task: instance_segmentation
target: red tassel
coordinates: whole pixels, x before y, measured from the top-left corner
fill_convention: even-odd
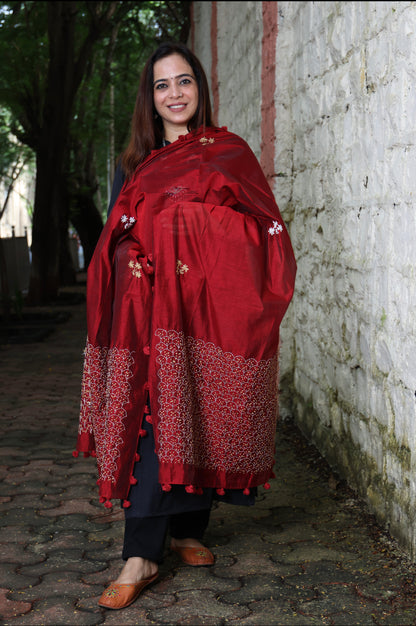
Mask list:
[[[137,452],[135,455],[135,462],[139,462],[141,457],[140,456]]]
[[[91,456],[94,458],[96,458],[97,455],[95,450],[94,450],[92,451],[91,452]]]
[[[108,500],[104,503],[104,507],[109,509],[113,507],[113,506],[110,500]]]
[[[144,411],[145,414],[149,414],[150,413],[150,409],[148,405],[146,405]]]
[[[106,499],[105,498],[104,496],[100,496],[99,499],[99,501],[100,503],[104,503]]]
[[[130,476],[130,485],[136,485],[138,481],[137,480],[134,476]]]
[[[88,458],[90,455],[90,453],[88,452],[84,452],[83,455],[84,458]]]
[[[203,493],[203,489],[204,488],[200,487],[196,489],[196,494],[198,495],[202,495]]]
[[[123,508],[129,508],[131,506],[131,502],[127,500],[124,500],[123,503]]]
[[[144,438],[145,437],[147,436],[147,431],[143,429],[140,429],[139,432],[139,436]]]
[[[195,491],[195,487],[193,485],[189,485],[185,487],[185,491],[188,493],[194,493]]]
[[[221,496],[225,495],[225,490],[222,488],[220,488],[216,490],[217,494]]]
[[[78,458],[79,456],[79,452],[76,450],[75,449],[72,453],[72,455],[74,458]]]
[[[146,355],[150,355],[150,347],[151,346],[147,345],[143,347],[143,353]]]
[[[170,484],[163,484],[162,486],[162,490],[166,492],[172,491],[171,490],[172,488]]]
[[[147,415],[146,417],[146,421],[151,424],[153,423],[152,418],[152,416],[151,415]]]
[[[243,490],[243,494],[246,495],[250,495],[250,490],[249,488],[246,488]]]
[[[266,490],[270,489],[270,485],[267,481],[263,486],[265,490],[266,488]]]

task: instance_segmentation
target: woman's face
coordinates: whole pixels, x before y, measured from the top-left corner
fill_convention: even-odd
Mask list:
[[[188,133],[187,125],[197,110],[198,104],[198,85],[192,69],[185,59],[180,54],[174,54],[156,61],[153,68],[153,93],[155,109],[162,119],[165,133],[165,139],[171,142],[176,140],[178,136]]]

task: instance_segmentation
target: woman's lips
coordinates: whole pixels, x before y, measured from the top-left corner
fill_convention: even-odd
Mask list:
[[[170,105],[168,106],[169,110],[176,112],[177,111],[182,111],[186,106],[186,104],[176,104],[174,105]]]

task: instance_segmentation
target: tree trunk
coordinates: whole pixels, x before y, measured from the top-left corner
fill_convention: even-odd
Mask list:
[[[71,217],[71,221],[77,232],[80,238],[81,244],[83,248],[84,258],[84,266],[87,270],[103,227],[103,222],[100,214],[95,204],[92,193],[83,194],[79,193],[73,200],[74,209]]]

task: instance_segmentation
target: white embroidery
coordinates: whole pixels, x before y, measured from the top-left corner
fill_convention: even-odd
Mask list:
[[[187,272],[189,271],[189,269],[188,265],[184,264],[178,259],[177,262],[176,267],[176,271],[177,275],[182,275]]]
[[[128,265],[131,269],[132,271],[132,275],[138,278],[141,278],[142,274],[141,272],[142,268],[142,266],[140,263],[132,261],[131,259]]]
[[[127,215],[123,214],[121,218],[121,222],[124,224],[124,228],[127,229],[132,227],[136,221],[137,220],[133,217],[127,217]]]
[[[276,221],[274,221],[273,224],[273,226],[268,229],[269,234],[273,236],[282,232],[283,230],[283,226]]]
[[[174,330],[157,329],[155,333],[158,371],[159,413],[159,461],[165,463],[193,465],[201,469],[254,474],[267,471],[273,463],[275,430],[277,417],[277,355],[267,360],[246,359],[242,356],[223,351],[219,346]]]
[[[100,480],[116,482],[117,460],[120,456],[123,443],[123,433],[126,429],[125,422],[127,415],[126,406],[130,400],[131,387],[130,380],[133,375],[134,358],[132,352],[125,348],[94,346],[87,341],[85,353],[81,400],[81,412],[79,428],[79,433],[94,433]]]

